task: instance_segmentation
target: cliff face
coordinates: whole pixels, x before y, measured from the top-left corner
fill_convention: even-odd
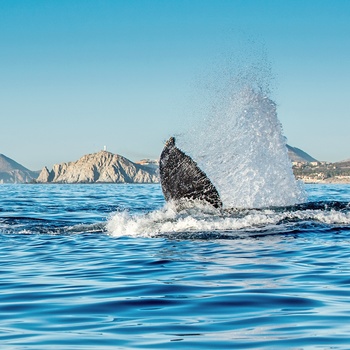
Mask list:
[[[37,179],[37,183],[125,183],[155,183],[159,182],[157,169],[153,169],[149,167],[134,163],[124,157],[105,151],[100,152],[83,156],[78,161],[74,162],[55,164],[50,172],[45,166]]]
[[[31,182],[38,176],[38,172],[32,171],[28,169],[11,159],[0,153],[0,183],[22,183]]]

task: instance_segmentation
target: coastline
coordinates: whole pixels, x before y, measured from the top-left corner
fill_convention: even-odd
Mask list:
[[[303,182],[305,184],[346,184],[350,184],[350,178],[331,178],[323,179],[305,178],[300,178],[296,179],[299,180]]]
[[[84,184],[91,185],[111,184],[120,185],[128,185],[132,184],[135,185],[160,184],[160,182],[106,182],[102,181],[92,182],[65,182],[61,181],[53,182],[36,182],[35,180],[30,182],[19,182],[9,183],[0,181],[0,185],[13,184],[40,185],[42,184],[47,185],[63,184],[68,185]],[[338,185],[350,184],[350,176],[339,176],[334,177],[326,178],[305,177],[297,176],[295,180],[300,181],[305,184],[340,184]]]

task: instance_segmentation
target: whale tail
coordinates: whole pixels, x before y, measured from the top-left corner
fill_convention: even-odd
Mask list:
[[[175,146],[175,138],[171,137],[166,143],[160,157],[160,165],[159,165],[161,185],[164,196],[167,201],[171,200],[178,201],[185,199],[190,200],[196,200],[204,202],[211,205],[216,208],[222,208],[222,202],[218,192],[207,176],[197,165],[195,161]]]

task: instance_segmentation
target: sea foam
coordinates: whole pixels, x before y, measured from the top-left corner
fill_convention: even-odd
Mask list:
[[[126,236],[137,237],[156,237],[165,235],[174,238],[203,238],[209,234],[218,238],[230,238],[249,237],[249,235],[269,235],[275,232],[297,232],[306,222],[313,227],[327,225],[331,227],[350,224],[350,216],[349,205],[344,204],[342,209],[337,208],[337,204],[342,204],[336,201],[334,205],[318,205],[318,203],[307,203],[304,208],[293,207],[221,211],[202,205],[180,209],[170,202],[160,209],[146,213],[134,215],[124,211],[116,213],[111,217],[106,226],[107,232],[116,237]]]

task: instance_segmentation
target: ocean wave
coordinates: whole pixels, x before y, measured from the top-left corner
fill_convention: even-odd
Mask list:
[[[252,209],[220,211],[201,206],[190,207],[179,209],[172,203],[168,203],[161,209],[142,214],[133,215],[127,211],[117,212],[107,222],[106,229],[109,234],[116,237],[128,236],[135,237],[154,237],[173,234],[173,237],[185,236],[198,238],[203,237],[236,238],[242,236],[246,237],[248,233],[252,235],[268,231],[272,235],[277,227],[279,232],[294,231],[311,225],[315,230],[315,226],[329,225],[333,227],[337,225],[350,225],[350,210],[349,203],[337,202],[313,202],[290,207],[285,207],[261,209]]]
[[[19,217],[4,216],[0,218],[0,232],[4,234],[44,234],[55,235],[93,233],[101,233],[105,231],[105,226],[104,222],[100,222],[91,224],[88,223],[74,224],[73,225],[66,222],[57,221],[23,216]]]

